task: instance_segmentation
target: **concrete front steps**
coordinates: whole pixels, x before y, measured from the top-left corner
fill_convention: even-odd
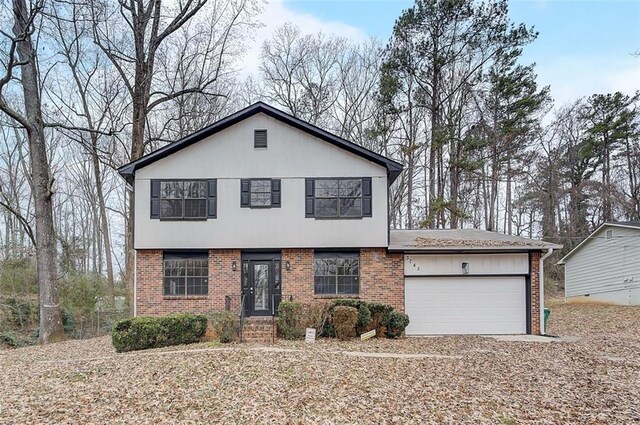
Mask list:
[[[273,343],[273,338],[276,326],[276,325],[272,317],[250,317],[244,319],[244,323],[242,331],[242,342],[270,345]]]

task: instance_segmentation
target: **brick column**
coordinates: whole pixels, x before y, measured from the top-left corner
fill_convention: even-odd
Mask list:
[[[365,248],[360,251],[360,297],[365,300],[371,302],[377,302],[392,305],[397,311],[404,311],[404,262],[402,253],[388,253],[385,248]]]
[[[283,302],[289,299],[285,297],[293,296],[295,301],[308,303],[314,300],[314,269],[313,263],[314,249],[282,249],[281,253],[282,269],[282,288]],[[285,266],[288,260],[291,269],[287,271]]]
[[[540,301],[540,285],[544,283],[540,283],[540,260],[541,252],[532,252],[530,258],[530,271],[531,293],[531,333],[535,335],[539,335],[541,331],[540,322],[540,314],[541,310]]]

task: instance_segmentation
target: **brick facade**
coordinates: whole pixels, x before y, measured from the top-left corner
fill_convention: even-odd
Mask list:
[[[136,315],[141,316],[158,316],[181,312],[206,313],[211,311],[224,309],[224,295],[240,294],[241,250],[209,250],[209,288],[207,296],[172,297],[163,297],[163,250],[137,250]],[[403,262],[401,254],[388,254],[384,248],[377,249],[362,249],[360,255],[360,298],[369,301],[375,301],[390,304],[399,310],[404,310],[404,291]],[[282,257],[282,289],[283,299],[292,296],[296,301],[309,302],[328,298],[314,295],[314,282],[313,249],[283,249],[281,253]],[[284,265],[288,260],[291,270],[286,270]],[[232,271],[232,264],[235,260],[237,271]]]
[[[239,294],[241,274],[241,250],[209,250],[209,290],[207,296],[178,297],[163,297],[163,252],[159,250],[137,250],[136,309],[137,316],[158,316],[180,312],[206,313],[215,310],[224,310],[224,295]],[[383,248],[366,248],[360,250],[360,299],[388,304],[400,311],[404,311],[404,274],[403,253],[389,253]],[[283,249],[281,253],[282,257],[282,290],[283,300],[291,296],[294,300],[302,302],[311,302],[330,298],[314,295],[314,284],[313,249]],[[540,289],[539,272],[540,252],[532,252],[530,270],[531,294],[531,333],[540,335]],[[235,260],[237,271],[232,271],[232,264]],[[288,260],[290,267],[288,271],[285,266]]]
[[[531,333],[538,336],[541,332],[540,319],[540,269],[540,260],[541,252],[532,252],[530,256],[530,271],[531,293]]]
[[[362,248],[360,252],[360,294],[358,298],[372,302],[379,302],[392,305],[397,310],[404,311],[404,291],[403,260],[402,254],[390,253],[384,248]],[[329,299],[337,297],[318,296],[314,295],[314,282],[313,249],[282,249],[282,263],[289,261],[290,270],[282,269],[282,288],[283,300],[291,296],[296,300],[302,302],[310,302],[318,300]]]
[[[215,310],[224,310],[225,295],[238,294],[240,289],[240,273],[241,255],[239,250],[210,250],[208,256],[209,278],[208,296],[170,297],[163,296],[163,250],[138,250],[136,261],[136,315],[141,316],[159,316],[181,312],[206,313]],[[236,271],[232,270],[232,262],[236,260]]]

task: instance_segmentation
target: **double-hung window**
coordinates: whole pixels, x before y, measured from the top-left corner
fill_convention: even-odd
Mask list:
[[[314,255],[314,293],[317,295],[359,295],[359,254],[356,252],[316,252]]]
[[[281,204],[281,183],[280,179],[266,179],[261,178],[257,179],[241,179],[241,207],[246,208],[279,208]]]
[[[202,296],[208,294],[208,256],[206,252],[193,252],[191,253],[165,253],[163,261],[163,296]]]
[[[157,218],[163,220],[205,220],[208,218],[216,218],[216,204],[217,180],[151,180],[151,218]]]
[[[371,190],[371,178],[318,178],[314,179],[306,179],[306,217],[312,217],[324,219],[344,219],[368,217],[372,217]]]

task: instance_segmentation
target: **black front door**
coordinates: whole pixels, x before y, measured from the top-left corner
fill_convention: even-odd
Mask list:
[[[280,253],[245,253],[242,259],[242,293],[244,297],[245,315],[250,316],[270,316],[276,314],[280,298]]]

